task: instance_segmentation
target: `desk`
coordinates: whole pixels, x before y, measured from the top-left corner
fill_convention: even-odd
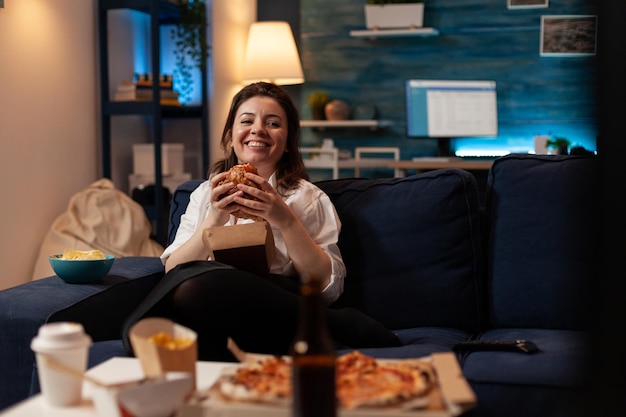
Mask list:
[[[426,159],[422,161],[413,160],[389,161],[387,167],[395,169],[401,169],[405,176],[407,170],[414,170],[418,171],[448,168],[457,168],[467,170],[489,170],[493,164],[492,160],[471,161],[461,160],[450,160],[446,161],[444,160],[438,161],[430,159]]]
[[[337,166],[341,169],[368,168],[390,168],[390,164],[393,162],[399,162],[392,159],[380,158],[363,158],[358,160],[351,158],[349,159],[338,159]],[[314,158],[310,159],[304,159],[305,165],[308,168],[328,168],[333,164],[332,160],[320,158]]]
[[[35,416],[58,417],[100,417],[94,408],[91,398],[91,384],[85,382],[83,386],[83,400],[79,405],[70,407],[52,407],[47,404],[40,393],[13,406],[0,413],[0,417],[31,417]],[[108,360],[90,369],[87,373],[91,376],[105,383],[116,383],[136,380],[143,377],[143,372],[140,363],[136,358],[117,357]],[[197,390],[208,389],[216,380],[223,368],[235,365],[229,362],[198,362],[196,366],[197,380]]]
[[[333,169],[333,179],[339,179],[339,169],[351,169],[353,170],[357,168],[373,168],[394,169],[389,165],[393,162],[400,162],[387,158],[366,158],[356,159],[352,158],[348,159],[339,159],[335,162],[332,158],[317,157],[313,158],[308,158],[304,159],[305,167],[311,169]]]

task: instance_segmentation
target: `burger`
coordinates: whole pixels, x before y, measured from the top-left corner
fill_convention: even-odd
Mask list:
[[[258,175],[256,167],[249,163],[239,164],[232,167],[228,172],[226,178],[218,183],[219,186],[225,183],[231,182],[235,185],[222,196],[233,194],[237,191],[237,184],[242,184],[262,190],[259,185],[245,177],[245,173],[249,172]],[[236,210],[233,215],[239,218],[251,219],[257,221],[263,220],[261,218],[251,215],[240,210]],[[243,198],[254,200],[259,200],[251,195],[244,192]]]

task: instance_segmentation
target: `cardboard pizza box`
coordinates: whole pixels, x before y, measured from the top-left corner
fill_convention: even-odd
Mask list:
[[[270,267],[275,255],[275,250],[273,234],[269,223],[265,221],[256,222],[225,226],[212,227],[205,230],[203,236],[203,242],[210,250],[212,259],[238,268],[262,275],[269,273]]]
[[[376,359],[382,362],[396,362],[422,360],[427,362],[434,368],[437,378],[435,387],[425,397],[426,401],[412,400],[414,407],[409,404],[393,406],[347,409],[340,408],[337,413],[339,417],[457,417],[476,406],[476,396],[463,374],[455,354],[451,352],[433,353],[427,357],[412,359]],[[221,396],[216,382],[207,392],[198,392],[197,399],[184,405],[180,411],[178,417],[288,417],[292,414],[288,403],[280,405],[228,400]],[[223,377],[236,372],[238,364],[224,369],[221,375]],[[263,355],[247,354],[246,361],[253,357],[258,361]]]

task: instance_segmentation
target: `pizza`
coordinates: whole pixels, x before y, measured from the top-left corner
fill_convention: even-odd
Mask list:
[[[340,357],[337,362],[337,396],[341,406],[348,409],[367,406],[383,406],[394,405],[426,394],[434,381],[434,374],[431,367],[422,361],[380,361],[356,351]]]
[[[384,361],[365,355],[358,350],[338,357],[336,364],[336,393],[341,408],[350,409],[366,407],[378,407],[394,405],[425,396],[434,385],[435,375],[432,366],[424,360],[414,360]],[[218,381],[219,392],[228,400],[270,403],[283,403],[291,399],[291,366],[288,358],[280,357],[267,357],[237,368],[235,372]]]
[[[237,368],[234,374],[222,379],[219,384],[220,391],[226,398],[237,400],[274,403],[278,403],[291,398],[291,369],[290,364],[285,358],[272,356]]]

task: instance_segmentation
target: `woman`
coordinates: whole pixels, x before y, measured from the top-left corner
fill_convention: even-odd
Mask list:
[[[298,313],[299,284],[300,280],[317,279],[322,281],[324,299],[329,305],[342,294],[345,269],[337,243],[340,229],[340,221],[328,196],[308,180],[299,147],[300,126],[298,112],[288,95],[279,87],[271,83],[259,82],[244,87],[233,99],[220,142],[226,158],[213,165],[208,180],[199,186],[193,193],[174,240],[161,255],[167,274],[128,321],[126,328],[143,315],[166,315],[176,322],[194,329],[198,334],[199,360],[232,360],[225,341],[230,337],[245,351],[285,355],[294,336]],[[276,256],[270,268],[270,276],[263,277],[209,260],[210,251],[201,237],[206,228],[253,221],[239,219],[232,214],[239,210],[267,221],[272,228],[276,249]],[[400,344],[397,337],[377,322],[353,309],[327,309],[330,332],[339,345],[357,348],[372,346],[392,346]],[[256,167],[258,174],[246,173],[246,177],[261,188],[238,184],[236,193],[227,193],[235,185],[229,181],[221,184],[230,168],[240,163],[250,163]],[[256,199],[244,198],[245,193]]]

